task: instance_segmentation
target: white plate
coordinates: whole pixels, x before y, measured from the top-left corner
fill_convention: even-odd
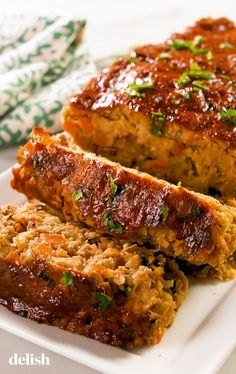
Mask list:
[[[161,343],[152,347],[147,347],[130,352],[104,345],[91,339],[79,336],[60,330],[59,328],[41,325],[13,314],[3,307],[0,307],[0,327],[14,334],[80,363],[107,374],[142,374],[151,372],[161,374],[211,374],[216,373],[225,360],[236,346],[236,281],[224,282],[206,281],[208,282],[194,282],[191,286],[186,300],[178,312],[174,323],[167,331]],[[8,203],[17,204],[23,203],[25,199],[23,195],[17,193],[8,186],[11,178],[11,171],[9,170],[0,175],[0,205]]]

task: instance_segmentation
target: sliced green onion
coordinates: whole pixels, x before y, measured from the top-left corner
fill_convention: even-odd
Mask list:
[[[171,54],[168,52],[164,52],[160,53],[158,57],[155,59],[158,61],[163,60],[167,60],[171,59]]]
[[[117,185],[116,185],[112,176],[110,176],[110,183],[111,193],[113,197],[116,195],[117,189]]]
[[[152,89],[154,87],[154,83],[152,82],[143,82],[141,83],[133,83],[128,86],[125,92],[129,93],[130,95],[135,97],[135,96],[140,98],[145,96],[145,95],[144,91],[148,89]]]
[[[116,233],[121,233],[123,232],[123,228],[121,224],[119,222],[115,221],[111,218],[111,213],[108,209],[108,211],[105,211],[103,215],[103,221],[104,225],[111,229],[113,231],[118,232]]]
[[[107,309],[111,306],[112,300],[112,298],[104,293],[100,292],[95,292],[93,295],[95,299],[99,304],[99,307],[103,309]]]
[[[191,61],[189,67],[190,65],[190,70],[199,71],[201,70],[201,68],[198,63],[197,63],[193,61]]]
[[[201,48],[197,48],[201,43],[203,39],[204,38],[200,35],[197,35],[192,41],[184,40],[181,39],[173,41],[172,46],[171,44],[171,49],[178,50],[187,50],[197,55],[198,54],[206,54],[210,51],[209,50]]]
[[[151,112],[150,119],[151,131],[153,135],[158,136],[158,137],[163,136],[163,131],[164,119],[164,115],[160,112]]]
[[[63,271],[63,275],[60,281],[61,284],[68,286],[73,286],[74,280],[73,282],[73,277],[70,271]]]
[[[204,81],[197,80],[192,83],[194,87],[195,87],[201,90],[208,91],[209,91],[209,89],[204,83]]]
[[[74,201],[75,201],[79,200],[83,198],[83,192],[80,188],[79,190],[74,191],[72,195],[73,202]]]
[[[230,43],[224,42],[226,43],[221,43],[219,46],[219,48],[224,49],[231,49],[235,47]]]
[[[130,56],[127,60],[128,63],[136,63],[141,61],[142,60],[138,57]]]
[[[220,116],[221,114],[221,120],[234,126],[236,126],[236,109],[231,108],[226,110],[221,111]]]
[[[216,75],[212,72],[204,70],[205,71],[201,70],[189,70],[188,73],[189,76],[193,78],[199,78],[207,80],[213,79],[215,76]]]
[[[181,76],[177,81],[178,86],[186,85],[191,82],[191,80],[188,75],[188,72],[184,72]]]
[[[180,103],[180,100],[176,99],[173,99],[172,102],[172,104],[177,105],[181,104]]]
[[[212,51],[209,50],[206,54],[206,59],[209,61],[213,59],[213,55]]]
[[[193,46],[191,47],[196,47],[200,45],[203,40],[203,37],[200,35],[196,35],[198,36],[195,36],[193,40],[191,45]]]
[[[161,210],[162,215],[163,219],[163,223],[164,222],[167,220],[169,213],[169,207],[165,205],[162,205]]]
[[[177,94],[178,93],[186,99],[189,99],[190,97],[190,96],[189,92],[184,89],[179,89],[181,90],[176,90]]]

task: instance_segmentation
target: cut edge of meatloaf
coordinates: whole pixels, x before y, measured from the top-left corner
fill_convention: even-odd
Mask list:
[[[86,336],[108,344],[128,349],[145,344],[155,344],[160,341],[166,328],[172,323],[177,309],[184,299],[188,288],[188,281],[175,262],[146,248],[124,242],[119,242],[103,233],[80,224],[62,222],[60,218],[45,211],[42,204],[27,203],[21,206],[8,205],[0,208],[0,304],[22,316],[39,322],[57,326],[68,331]]]
[[[44,129],[34,129],[29,142],[18,151],[18,161],[20,165],[13,169],[13,179],[11,183],[13,188],[23,193],[30,199],[36,198],[62,213],[67,220],[82,221],[90,226],[98,228],[118,238],[132,242],[147,243],[158,248],[167,255],[184,260],[195,265],[209,265],[214,268],[215,276],[226,279],[235,276],[234,260],[236,237],[236,209],[221,203],[214,198],[189,191],[179,185],[175,186],[165,181],[157,179],[147,174],[123,167],[106,159],[83,151],[64,135],[52,137]]]
[[[128,55],[120,58],[101,74],[94,78],[79,92],[74,94],[63,112],[63,128],[73,136],[76,143],[86,150],[101,155],[128,167],[133,167],[174,183],[181,182],[184,186],[203,193],[226,196],[236,196],[235,179],[234,173],[236,161],[236,67],[235,63],[236,43],[236,27],[230,20],[222,19],[202,19],[184,33],[172,35],[165,43],[157,45],[148,45],[137,48]],[[198,43],[194,48],[193,43]]]

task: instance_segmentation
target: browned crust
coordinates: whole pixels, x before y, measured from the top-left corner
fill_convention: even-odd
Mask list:
[[[12,182],[12,187],[21,192],[25,193],[28,198],[36,198],[63,212],[67,218],[83,221],[92,226],[97,227],[118,237],[141,242],[148,241],[157,244],[150,234],[161,228],[170,230],[177,240],[183,241],[179,250],[180,257],[196,264],[208,263],[213,264],[219,264],[225,261],[226,251],[217,243],[218,228],[219,224],[213,213],[214,209],[223,209],[222,205],[213,199],[205,199],[203,195],[192,193],[181,187],[177,187],[164,181],[155,179],[143,173],[136,173],[119,165],[83,152],[74,152],[68,148],[62,146],[41,129],[36,129],[33,138],[18,154],[18,159],[21,165],[13,170],[14,178]],[[104,224],[104,214],[108,210],[113,221],[122,225],[122,232],[118,233]],[[115,180],[117,187],[116,196],[111,200],[110,176]],[[83,198],[75,202],[72,198],[72,193],[77,190],[83,190]],[[168,207],[168,217],[163,220],[162,206]],[[167,253],[171,253],[171,248],[167,248]],[[201,214],[195,214],[196,209]]]
[[[22,206],[6,206],[1,209],[2,227],[0,231],[0,303],[21,316],[40,322],[56,326],[71,332],[84,335],[105,343],[129,349],[144,344],[157,344],[163,336],[166,327],[172,323],[176,312],[187,292],[188,281],[175,262],[159,254],[154,258],[146,257],[146,248],[138,248],[127,243],[121,244],[98,231],[71,223],[66,223],[43,210],[44,205],[34,204],[26,204]],[[148,306],[144,300],[148,300]],[[99,237],[100,243],[96,242]]]
[[[70,271],[73,281],[73,286],[67,286],[60,283],[64,268],[47,262],[43,257],[35,260],[27,264],[22,262],[19,256],[12,251],[6,258],[0,258],[0,275],[1,279],[0,290],[0,304],[21,316],[38,322],[56,326],[62,329],[94,339],[104,343],[129,349],[145,344],[155,344],[160,341],[166,328],[173,320],[176,310],[182,301],[187,289],[187,281],[176,265],[167,259],[165,264],[170,276],[177,280],[172,308],[167,315],[157,320],[152,319],[149,313],[139,314],[126,307],[127,298],[114,283],[97,281],[96,274],[92,275],[77,271]],[[111,297],[112,303],[108,309],[101,308],[93,296],[95,292],[102,292]],[[45,278],[38,276],[43,273]],[[49,285],[48,279],[52,280]]]
[[[131,310],[127,310],[123,305],[126,300],[115,288],[106,286],[106,288],[96,283],[96,280],[80,272],[72,272],[74,283],[73,288],[59,283],[64,269],[54,265],[47,264],[44,260],[39,260],[27,265],[20,265],[19,260],[14,254],[5,259],[0,259],[0,303],[21,316],[29,318],[38,322],[53,325],[68,331],[86,336],[100,341],[100,342],[129,349],[144,343],[155,344],[159,342],[164,333],[165,326],[160,323],[159,330],[152,322],[149,315],[138,315]],[[100,308],[93,296],[93,292],[104,292],[112,297],[113,302],[110,308],[106,310]],[[55,285],[51,287],[48,286],[46,281],[38,277],[37,274],[42,271],[49,277],[55,281]]]
[[[166,124],[176,123],[183,127],[207,136],[224,141],[228,145],[236,147],[236,133],[232,125],[221,120],[220,112],[228,108],[236,108],[236,66],[235,62],[236,44],[236,29],[234,23],[224,18],[216,19],[201,19],[183,34],[175,34],[163,44],[157,45],[149,45],[137,48],[130,55],[139,59],[133,63],[128,56],[119,59],[107,70],[90,81],[82,91],[72,96],[68,109],[71,115],[81,115],[82,111],[86,112],[91,111],[104,115],[116,107],[126,107],[131,113],[138,112],[149,117],[151,112],[160,112],[164,114]],[[213,72],[216,76],[209,84],[209,90],[200,93],[194,90],[190,92],[191,100],[187,100],[176,92],[176,82],[184,71],[188,70],[191,59],[198,63],[202,69]],[[205,54],[196,55],[186,50],[171,51],[171,59],[158,61],[155,59],[159,54],[170,50],[170,46],[174,40],[181,39],[192,41],[197,34],[203,37],[201,48],[211,50],[214,58],[208,60]],[[122,92],[121,85],[125,85],[135,78],[154,82],[154,88],[146,90],[143,98],[131,97],[128,93]],[[220,48],[221,43],[231,43],[234,48]],[[179,100],[179,106],[173,105],[173,100]]]

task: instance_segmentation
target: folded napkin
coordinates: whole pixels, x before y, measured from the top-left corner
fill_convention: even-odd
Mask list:
[[[85,84],[90,77],[96,73],[96,68],[88,52],[86,44],[81,41],[85,24],[84,20],[61,17],[53,17],[11,16],[0,18],[0,147],[18,143],[25,139],[33,127],[42,126],[54,132],[61,130],[60,118],[62,109],[71,94]]]

